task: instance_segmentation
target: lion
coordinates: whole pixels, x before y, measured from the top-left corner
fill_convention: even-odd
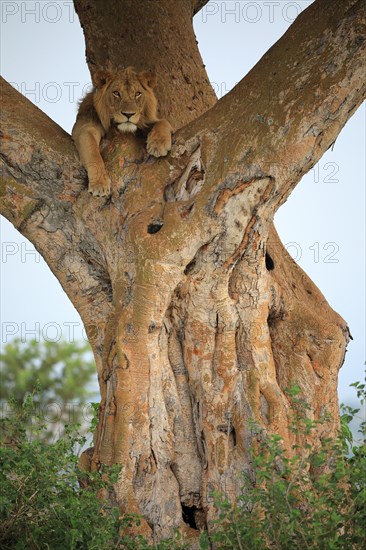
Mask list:
[[[93,78],[94,89],[84,97],[80,103],[76,121],[72,131],[72,136],[79,154],[80,161],[87,171],[89,183],[88,189],[91,194],[98,197],[110,195],[110,182],[99,148],[100,141],[112,126],[117,128],[121,133],[134,133],[138,129],[148,132],[147,139],[147,152],[154,157],[166,156],[171,149],[172,135],[172,127],[167,120],[157,118],[157,100],[153,90],[157,82],[156,75],[150,71],[136,72],[131,66],[126,69],[117,71],[98,71]]]

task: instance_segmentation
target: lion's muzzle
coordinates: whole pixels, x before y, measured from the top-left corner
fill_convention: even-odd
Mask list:
[[[132,133],[136,132],[137,128],[136,124],[128,121],[126,122],[118,123],[117,126],[118,130],[123,133]]]
[[[140,117],[139,113],[134,110],[129,109],[125,109],[118,113],[115,117],[114,121],[119,131],[125,133],[133,133],[136,131],[138,122]]]

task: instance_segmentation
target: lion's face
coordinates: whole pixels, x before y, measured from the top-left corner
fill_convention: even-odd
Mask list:
[[[94,82],[96,86],[94,97],[94,105],[102,124],[106,131],[111,125],[115,125],[122,132],[135,132],[137,128],[143,128],[157,120],[157,102],[154,93],[152,89],[156,82],[154,74],[149,72],[136,73],[132,68],[129,68],[115,73],[105,72],[99,72],[94,77]]]

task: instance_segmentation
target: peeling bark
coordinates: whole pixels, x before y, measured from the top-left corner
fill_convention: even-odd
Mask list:
[[[99,421],[90,468],[119,462],[122,468],[116,491],[121,509],[143,514],[142,531],[158,539],[170,535],[175,527],[191,534],[211,525],[216,513],[210,497],[214,488],[225,492],[232,499],[240,492],[240,472],[252,468],[246,451],[258,435],[250,431],[250,417],[267,431],[281,434],[289,452],[294,438],[288,428],[293,406],[284,390],[294,381],[300,386],[316,418],[329,411],[335,423],[323,426],[311,437],[315,446],[324,431],[333,435],[338,427],[337,374],[343,361],[349,334],[345,321],[332,310],[321,293],[285,251],[272,225],[273,215],[300,180],[326,150],[365,96],[365,1],[316,2],[298,18],[292,27],[235,89],[215,104],[196,46],[192,28],[178,32],[182,19],[191,23],[192,12],[204,2],[140,1],[123,0],[113,24],[110,3],[74,0],[85,30],[90,70],[109,64],[146,67],[148,47],[141,48],[141,35],[155,43],[151,59],[161,76],[163,112],[178,129],[170,156],[155,161],[147,156],[143,143],[132,136],[109,134],[102,151],[112,182],[112,196],[106,200],[93,198],[87,194],[85,174],[75,157],[70,137],[3,81],[2,146],[1,212],[38,248],[83,318],[96,358],[101,394]],[[191,110],[192,89],[203,91]],[[185,78],[192,57],[191,81]],[[116,48],[121,38],[129,48]]]

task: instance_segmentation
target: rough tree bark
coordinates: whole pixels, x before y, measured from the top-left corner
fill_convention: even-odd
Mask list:
[[[102,400],[90,469],[102,463],[123,465],[116,493],[122,510],[141,512],[145,519],[143,530],[157,539],[170,535],[174,527],[192,532],[210,525],[216,513],[209,496],[215,488],[234,498],[240,489],[240,472],[251,469],[247,451],[255,435],[249,430],[248,419],[253,418],[267,431],[281,433],[289,450],[293,439],[288,427],[293,405],[284,390],[294,381],[300,386],[316,418],[329,411],[335,421],[314,433],[312,443],[337,429],[337,372],[342,364],[349,336],[346,322],[331,309],[320,292],[286,252],[272,225],[273,215],[308,170],[321,158],[365,96],[365,0],[317,1],[301,14],[285,35],[229,94],[216,103],[199,54],[192,27],[192,14],[206,3],[202,0],[119,0],[96,1],[74,0],[85,33],[87,58],[91,72],[109,65],[157,69],[162,112],[176,128],[174,149],[166,159],[148,159],[143,143],[128,135],[111,135],[104,143],[104,154],[112,182],[112,197],[98,200],[87,193],[85,173],[76,158],[70,136],[3,81],[2,86],[2,145],[1,212],[38,248],[80,314],[95,354]]]

